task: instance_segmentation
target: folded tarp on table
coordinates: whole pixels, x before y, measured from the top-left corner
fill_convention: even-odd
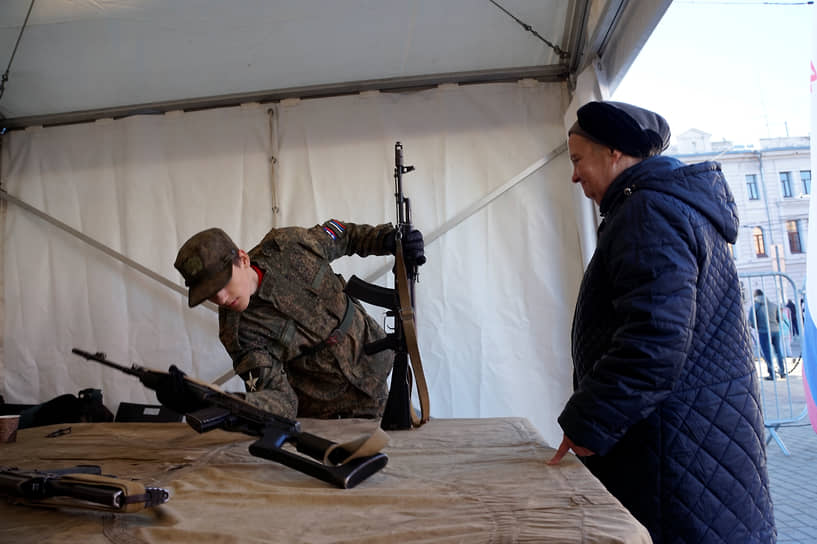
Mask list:
[[[0,542],[128,542],[310,542],[323,543],[354,542],[459,542],[650,543],[648,532],[604,488],[574,456],[554,468],[545,464],[553,453],[526,418],[499,418],[495,419],[437,419],[414,431],[389,431],[388,466],[353,489],[341,490],[279,464],[250,455],[247,448],[253,437],[219,430],[199,435],[184,423],[95,423],[71,424],[71,433],[52,438],[45,436],[66,424],[19,430],[16,443],[0,445],[0,465],[29,469],[52,469],[84,464],[101,465],[103,473],[169,489],[172,496],[167,504],[134,514],[114,514],[76,510],[48,510],[0,502]],[[303,430],[340,442],[371,431],[377,422],[365,420],[301,420]]]

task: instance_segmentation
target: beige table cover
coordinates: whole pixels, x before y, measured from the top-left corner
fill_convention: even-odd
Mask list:
[[[49,439],[45,435],[67,424],[19,430],[16,444],[0,444],[0,465],[45,469],[97,463],[104,473],[170,489],[171,497],[167,504],[130,515],[76,510],[49,510],[9,504],[0,499],[0,543],[56,542],[173,543],[256,542],[365,543],[454,542],[650,543],[648,533],[572,455],[556,468],[545,464],[553,452],[527,420],[520,418],[434,420],[416,431],[389,431],[388,466],[355,488],[342,490],[278,464],[249,454],[250,436],[218,430],[200,435],[183,423],[113,423],[71,424],[71,433]],[[334,440],[348,440],[371,430],[375,422],[363,420],[302,420],[302,429]]]

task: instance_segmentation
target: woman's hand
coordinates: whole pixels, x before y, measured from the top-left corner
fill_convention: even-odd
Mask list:
[[[577,445],[569,438],[565,435],[563,435],[563,439],[559,447],[554,455],[547,463],[549,465],[555,465],[559,463],[569,450],[572,450],[577,456],[588,456],[595,455],[595,453],[588,449]]]

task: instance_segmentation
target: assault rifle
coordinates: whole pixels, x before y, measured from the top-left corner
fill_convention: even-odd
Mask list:
[[[183,375],[185,394],[199,401],[204,407],[185,414],[186,421],[196,432],[203,433],[218,428],[229,431],[261,437],[248,448],[252,455],[274,461],[341,488],[352,488],[387,465],[388,457],[380,452],[358,456],[361,448],[340,445],[318,436],[302,431],[298,422],[257,408],[235,395],[224,392],[212,385]],[[161,388],[172,377],[169,373],[134,365],[128,367],[109,361],[101,351],[94,354],[74,348],[75,354],[137,377],[147,387],[155,391]],[[285,444],[289,444],[311,459],[284,449]],[[170,369],[171,373],[181,373],[173,364]]]
[[[15,502],[36,506],[61,506],[108,511],[118,513],[130,513],[168,502],[169,492],[163,488],[147,487],[138,482],[101,474],[101,467],[94,465],[80,465],[69,468],[42,471],[36,470],[25,471],[10,467],[0,467],[0,493]]]
[[[387,309],[386,315],[394,318],[394,330],[382,339],[363,346],[364,352],[370,355],[391,348],[395,353],[389,394],[381,423],[382,429],[408,429],[419,426],[429,420],[428,394],[417,344],[414,320],[414,285],[417,280],[417,263],[405,263],[402,254],[402,239],[412,231],[410,200],[403,194],[402,175],[414,171],[414,166],[405,166],[403,162],[403,148],[399,141],[395,144],[395,161],[394,176],[397,223],[395,233],[395,289],[390,289],[369,283],[353,275],[348,281],[345,292],[354,298]],[[416,416],[411,405],[411,393],[412,375],[409,366],[409,358],[414,370],[414,379],[417,384],[422,413],[421,417]]]

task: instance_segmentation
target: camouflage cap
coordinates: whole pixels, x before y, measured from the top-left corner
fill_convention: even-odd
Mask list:
[[[223,230],[216,228],[211,228],[198,233],[185,242],[178,253],[174,266],[181,273],[185,280],[185,284],[189,289],[189,306],[194,307],[214,295],[228,283],[232,275],[232,262],[238,254],[238,248],[230,238]]]

